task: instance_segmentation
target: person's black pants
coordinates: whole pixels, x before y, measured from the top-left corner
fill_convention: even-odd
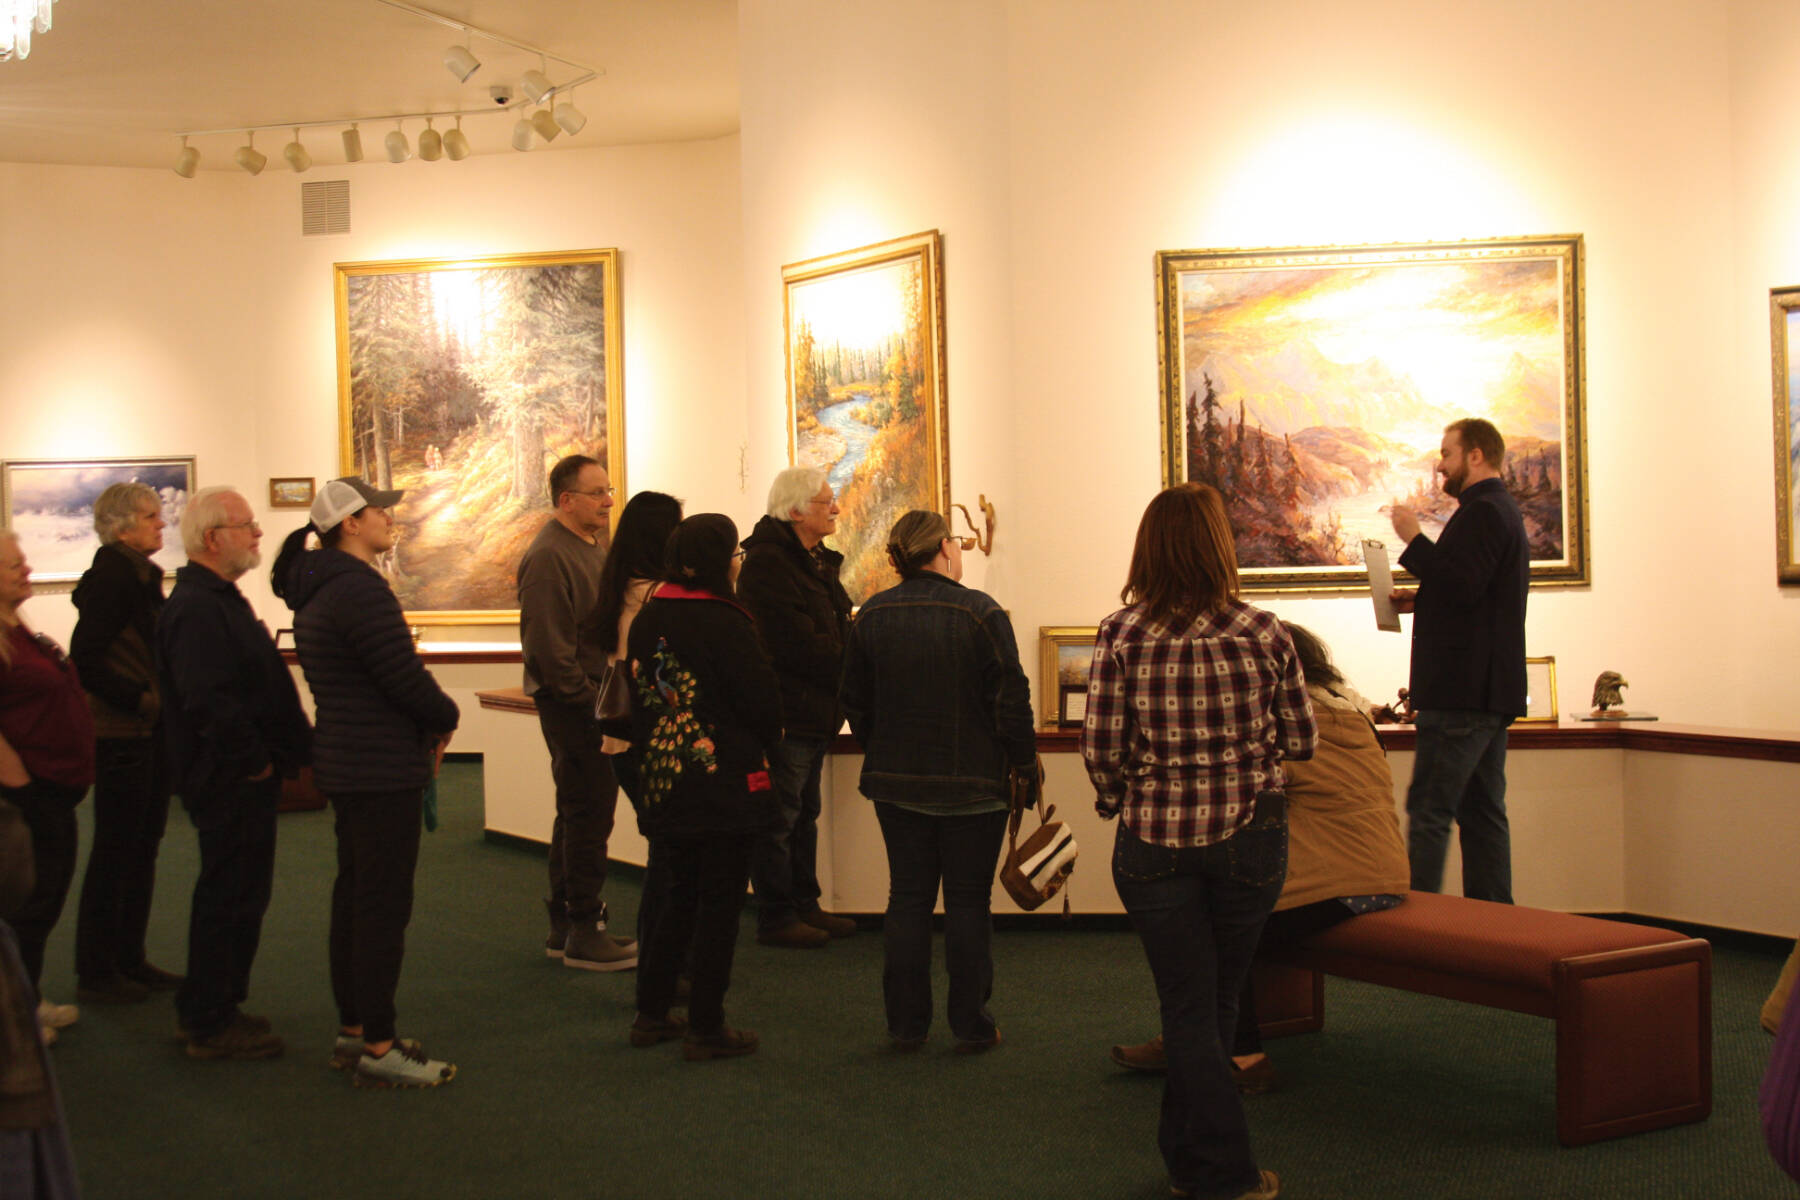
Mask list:
[[[602,751],[602,733],[590,706],[565,704],[542,692],[535,698],[540,726],[551,756],[556,806],[548,864],[551,908],[566,911],[572,924],[599,921],[603,905],[602,897],[607,871],[607,845],[613,826],[618,790],[610,756]]]
[[[365,1043],[383,1042],[395,1038],[395,998],[404,954],[405,934],[412,910],[415,869],[420,847],[422,788],[377,792],[347,792],[330,796],[335,815],[338,872],[333,886],[329,941],[329,963],[334,998],[343,1027],[361,1026]]]
[[[102,738],[97,741],[92,843],[79,900],[75,945],[76,973],[82,981],[97,981],[142,967],[146,961],[145,940],[150,915],[160,843],[165,832],[170,793],[161,738],[152,736],[139,738]]]
[[[691,971],[691,994],[688,1006],[690,1032],[704,1036],[715,1034],[724,1026],[723,999],[728,988],[755,837],[748,833],[697,837],[650,837],[650,870],[665,870],[670,884],[665,909],[647,930],[648,940],[641,946],[637,985],[638,1012],[655,1019],[665,1018],[674,999],[678,977],[685,963]]]
[[[199,836],[200,868],[194,889],[189,923],[187,977],[175,996],[180,1026],[193,1037],[211,1037],[229,1025],[248,995],[249,976],[260,941],[262,922],[272,893],[280,778],[274,775],[259,781],[246,780],[215,791],[182,796]]]
[[[1290,947],[1355,915],[1341,900],[1331,899],[1271,913],[1265,922],[1257,948],[1258,959],[1268,950]],[[1245,975],[1240,995],[1236,1028],[1232,1052],[1234,1056],[1245,1056],[1263,1052],[1254,999],[1254,968]]]
[[[74,811],[87,792],[85,788],[71,787],[34,779],[23,788],[0,788],[0,795],[19,809],[32,838],[36,885],[24,905],[10,921],[19,945],[20,956],[34,991],[41,981],[46,943],[63,909],[74,875],[78,852],[78,822]]]
[[[646,867],[636,921],[636,936],[640,946],[647,945],[657,920],[666,909],[670,886],[666,866],[652,858]],[[634,747],[610,757],[620,789],[626,796],[641,819],[644,787],[640,752]]]
[[[1004,810],[966,815],[928,816],[887,802],[874,805],[883,836],[890,873],[890,893],[883,924],[884,959],[883,986],[888,1033],[892,1038],[909,1041],[926,1037],[932,1020],[932,915],[941,882],[944,905],[945,961],[949,982],[945,1014],[953,1035],[960,1042],[983,1042],[994,1037],[995,1023],[987,1008],[993,986],[991,892],[1009,815]]]

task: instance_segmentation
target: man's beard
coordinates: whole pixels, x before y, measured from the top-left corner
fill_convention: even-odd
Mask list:
[[[226,577],[234,581],[258,566],[261,560],[260,551],[256,549],[248,549],[224,559],[221,564],[225,569]]]
[[[1458,498],[1466,485],[1466,469],[1453,475],[1447,474],[1443,477],[1442,491],[1452,498]]]

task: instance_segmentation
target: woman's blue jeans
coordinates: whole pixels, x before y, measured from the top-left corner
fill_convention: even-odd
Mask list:
[[[1281,793],[1259,795],[1257,819],[1225,841],[1202,847],[1174,848],[1146,843],[1121,824],[1114,846],[1114,883],[1143,945],[1157,987],[1168,1067],[1157,1140],[1172,1184],[1198,1197],[1239,1196],[1261,1180],[1250,1146],[1246,1118],[1231,1075],[1228,1054],[1236,1028],[1239,994],[1264,925],[1280,893],[1286,872],[1287,829]]]

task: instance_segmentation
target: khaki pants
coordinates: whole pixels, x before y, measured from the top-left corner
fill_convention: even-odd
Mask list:
[[[1762,1009],[1761,1016],[1761,1025],[1772,1034],[1778,1032],[1780,1023],[1800,971],[1800,943],[1796,943],[1795,949],[1790,955],[1779,976],[1776,985]]]

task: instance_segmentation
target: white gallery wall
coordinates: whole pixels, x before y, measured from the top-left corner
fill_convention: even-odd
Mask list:
[[[1755,13],[1793,39],[1793,6],[1540,0],[1427,5],[1397,0],[1130,3],[1023,0],[1013,3],[746,2],[742,7],[746,307],[771,313],[780,262],[934,225],[945,232],[953,474],[957,499],[985,489],[1001,508],[1000,550],[980,581],[1010,607],[1028,653],[1039,625],[1091,625],[1116,605],[1138,513],[1161,483],[1153,253],[1169,248],[1333,245],[1581,232],[1586,237],[1589,506],[1593,586],[1534,591],[1528,625],[1531,652],[1557,656],[1563,708],[1584,707],[1593,675],[1614,667],[1631,679],[1630,701],[1680,721],[1784,727],[1800,685],[1763,667],[1800,647],[1773,572],[1773,501],[1764,282],[1737,264],[1734,143],[1790,128],[1776,101],[1754,115],[1734,110],[1733,51],[1756,53],[1775,77],[1783,54],[1767,28],[1732,36]],[[1406,639],[1374,631],[1366,597],[1281,597],[1267,605],[1328,635],[1353,679],[1372,694],[1389,695],[1406,678]],[[780,357],[750,339],[752,396],[780,391]],[[883,46],[881,71],[792,70],[793,54],[823,64],[855,61],[868,45]],[[1796,244],[1792,204],[1769,222]],[[1757,637],[1706,637],[1722,620]],[[879,146],[886,169],[871,171],[861,149]],[[997,139],[971,157],[961,149],[976,134]],[[1008,204],[1005,220],[989,218],[993,197]]]

